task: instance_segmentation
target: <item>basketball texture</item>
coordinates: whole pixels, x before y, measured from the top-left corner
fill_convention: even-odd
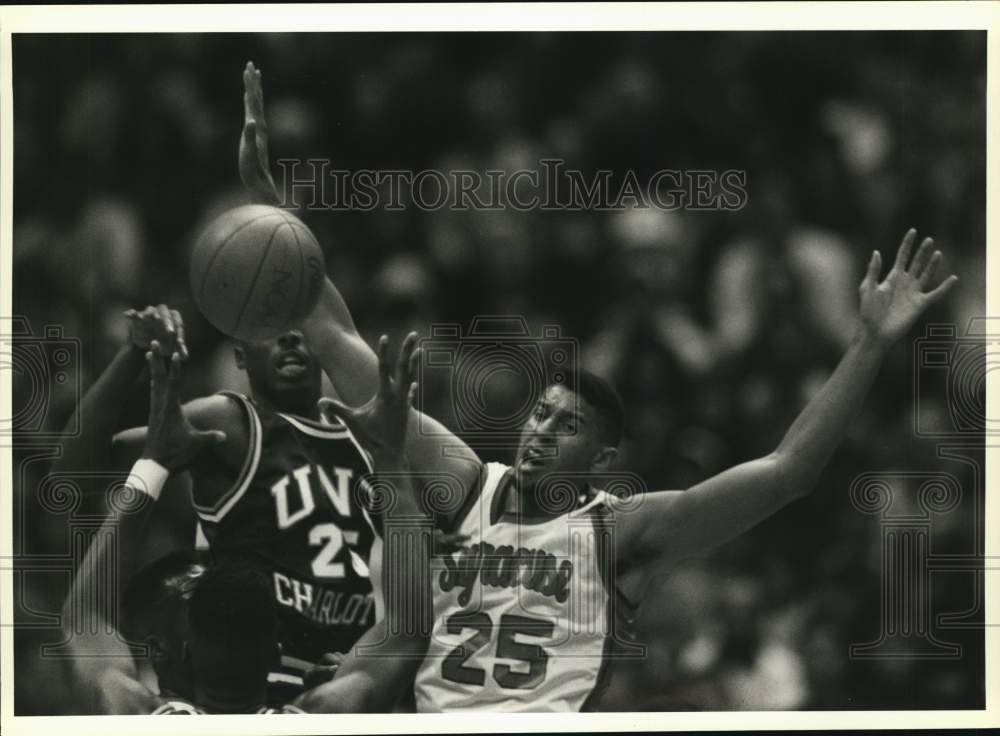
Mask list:
[[[248,341],[270,339],[289,329],[313,309],[319,297],[325,275],[325,265],[322,250],[312,233],[298,218],[286,211],[266,205],[247,205],[227,211],[208,225],[195,242],[190,265],[190,284],[196,304],[208,321],[221,331],[235,338]]]

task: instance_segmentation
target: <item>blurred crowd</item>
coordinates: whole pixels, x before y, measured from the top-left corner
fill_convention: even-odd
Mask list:
[[[653,488],[681,488],[774,448],[795,415],[827,376],[851,337],[858,283],[873,248],[890,258],[908,226],[935,237],[960,285],[927,320],[959,325],[985,312],[985,33],[842,33],[220,34],[15,37],[14,42],[14,309],[39,333],[48,324],[81,341],[76,377],[86,389],[126,338],[122,310],[165,301],[185,315],[193,360],[184,382],[189,396],[247,385],[232,363],[230,345],[197,312],[188,289],[187,256],[193,237],[210,216],[249,199],[237,180],[236,151],[242,120],[242,67],[249,58],[262,70],[272,158],[320,158],[342,169],[535,170],[541,158],[563,158],[572,169],[635,171],[641,182],[658,169],[746,171],[747,206],[737,211],[440,211],[299,212],[325,248],[328,270],[368,340],[496,314],[524,316],[535,335],[548,324],[578,343],[583,366],[609,377],[622,394],[629,414],[622,463]],[[909,340],[892,352],[868,403],[813,494],[708,558],[685,566],[653,586],[638,623],[648,658],[617,664],[611,684],[612,702],[622,709],[926,708],[980,707],[983,702],[982,636],[973,629],[938,634],[966,645],[961,660],[849,659],[848,646],[878,638],[881,551],[878,519],[856,510],[847,493],[853,478],[866,470],[948,470],[971,484],[968,466],[936,458],[933,444],[913,434],[915,411],[940,424],[949,422],[944,388],[913,398],[914,348]],[[18,503],[27,555],[66,552],[66,519],[41,510],[32,493],[44,471],[37,462],[20,480]],[[57,634],[21,628],[18,641],[18,713],[57,713],[61,706],[35,687],[50,665],[36,664],[38,643]],[[968,493],[957,510],[934,521],[933,551],[968,553],[975,502]],[[973,576],[938,575],[932,589],[936,612],[975,608]],[[40,573],[23,578],[27,609],[57,611],[66,581]],[[75,381],[46,384],[44,426],[57,431],[75,406]],[[455,427],[447,382],[424,387],[423,406]],[[123,399],[125,422],[144,423],[144,387]],[[185,516],[180,512],[153,537],[167,546]],[[29,375],[16,374],[15,407],[34,391]],[[501,376],[488,400],[509,401]]]

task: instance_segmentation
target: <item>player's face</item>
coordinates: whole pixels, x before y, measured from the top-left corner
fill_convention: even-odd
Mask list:
[[[562,386],[557,385],[548,387],[536,405],[532,415],[522,429],[515,467],[523,480],[530,484],[544,476],[555,473],[579,474],[593,469],[595,464],[602,459],[604,447],[599,439],[598,417],[588,401]]]
[[[304,390],[319,392],[321,384],[321,369],[317,360],[308,348],[302,333],[297,330],[290,330],[272,339],[240,343],[236,351],[237,364],[246,371],[255,394],[262,394],[280,401],[280,397],[290,391],[298,393]]]

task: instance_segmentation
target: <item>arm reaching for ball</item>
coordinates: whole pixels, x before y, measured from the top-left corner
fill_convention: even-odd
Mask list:
[[[620,550],[631,563],[623,579],[628,592],[638,597],[652,571],[666,571],[679,560],[702,553],[745,532],[792,501],[811,492],[825,466],[859,410],[876,377],[889,347],[910,330],[921,314],[947,294],[958,280],[953,274],[931,289],[941,253],[933,249],[933,240],[926,237],[910,262],[917,231],[910,229],[904,237],[893,266],[884,280],[879,281],[883,261],[878,250],[873,253],[860,288],[860,310],[853,340],[832,375],[794,421],[777,448],[767,456],[738,465],[683,492],[652,493],[645,499],[640,513],[622,514],[618,521]]]
[[[358,332],[349,308],[330,278],[326,276],[316,308],[299,324],[310,349],[317,357],[341,400],[352,406],[362,406],[375,399],[380,383],[379,358]],[[411,408],[408,415],[407,458],[414,473],[424,477],[445,474],[455,477],[466,494],[479,479],[481,461],[466,444],[434,419]],[[267,129],[264,116],[261,72],[249,61],[244,72],[244,126],[239,148],[239,171],[243,183],[257,200],[272,203],[280,200],[269,170]],[[412,352],[416,342],[416,334],[408,337],[403,349],[404,353]],[[385,349],[388,338],[384,337],[379,350]]]
[[[267,127],[263,109],[263,94],[260,72],[250,60],[243,71],[244,93],[244,124],[239,146],[239,172],[241,180],[257,201],[279,207],[281,200],[269,168]]]
[[[305,693],[295,703],[307,712],[385,712],[393,707],[401,690],[410,686],[425,653],[433,622],[430,561],[433,523],[417,501],[405,449],[412,401],[416,393],[415,368],[417,356],[411,340],[405,343],[394,365],[389,359],[384,341],[380,343],[379,388],[375,397],[362,409],[353,409],[332,400],[328,405],[359,437],[378,440],[373,446],[374,488],[389,495],[385,516],[385,549],[382,578],[392,593],[386,596],[386,617],[366,632],[341,662],[332,680]]]
[[[347,305],[331,280],[326,277],[316,307],[302,322],[301,327],[311,350],[318,356],[323,367],[338,393],[344,400],[352,404],[363,404],[374,395],[378,387],[378,361],[375,354],[359,334]],[[243,72],[244,96],[244,123],[239,145],[238,170],[244,186],[258,202],[279,206],[281,200],[269,168],[268,145],[268,131],[264,112],[261,73],[249,60]]]

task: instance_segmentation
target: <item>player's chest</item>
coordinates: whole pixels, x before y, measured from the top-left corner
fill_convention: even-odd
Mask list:
[[[592,528],[590,524],[568,524],[564,518],[547,523],[534,525],[509,522],[464,524],[460,532],[469,536],[468,541],[452,554],[436,558],[434,582],[437,605],[460,609],[507,608],[538,612],[557,612],[570,605],[572,596],[594,586]]]
[[[364,478],[368,470],[363,458],[355,448],[332,442],[324,444],[315,441],[266,445],[254,480],[256,503],[269,507],[269,515],[278,531],[287,530],[308,520],[332,518],[351,527],[356,523],[363,524]]]

